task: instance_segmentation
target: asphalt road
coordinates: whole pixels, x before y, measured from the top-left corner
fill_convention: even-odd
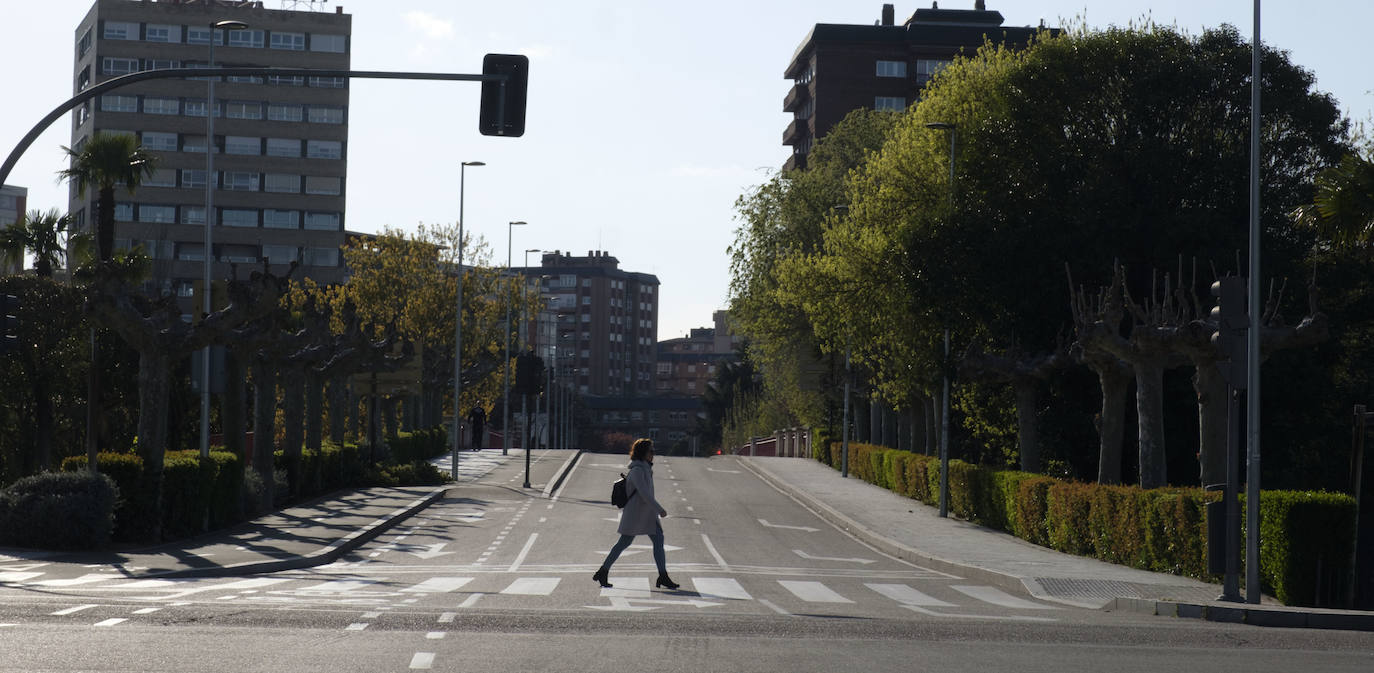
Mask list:
[[[447,497],[336,563],[311,569],[242,577],[160,580],[68,579],[42,583],[0,585],[0,671],[782,671],[1074,671],[1179,669],[1269,671],[1374,671],[1374,634],[1260,628],[1089,610],[1035,600],[884,556],[832,527],[727,458],[659,458],[655,471],[659,499],[672,515],[664,521],[670,573],[682,586],[677,592],[651,588],[655,573],[646,537],[625,553],[610,574],[615,588],[602,590],[590,577],[614,541],[617,510],[607,504],[610,483],[624,466],[623,456],[586,454],[550,498],[541,494],[562,460],[548,459],[534,464],[530,489],[523,489],[523,460],[509,460],[479,480],[450,490]]]

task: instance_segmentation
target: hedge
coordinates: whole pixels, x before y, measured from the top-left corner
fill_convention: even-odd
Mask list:
[[[1080,483],[1012,470],[997,470],[953,460],[949,462],[949,510],[959,517],[1060,551],[1144,569],[1216,581],[1207,573],[1205,504],[1221,496],[1194,488],[1164,488],[1145,491],[1137,487]],[[1261,588],[1288,605],[1314,605],[1335,594],[1349,574],[1355,524],[1355,501],[1350,496],[1323,492],[1264,491],[1261,508]],[[939,504],[939,463],[936,457],[852,442],[849,446],[850,473],[866,481],[928,504]],[[838,441],[813,452],[817,459],[839,469],[842,451]]]
[[[212,450],[208,459],[202,460],[197,450],[166,451],[163,467],[161,522],[163,539],[174,539],[197,534],[211,528],[222,527],[242,519],[239,496],[243,479],[243,464],[235,454]],[[99,472],[113,479],[121,496],[114,509],[115,523],[114,539],[118,541],[138,541],[146,537],[147,522],[154,514],[150,513],[152,495],[144,485],[143,459],[135,454],[101,452],[97,457]],[[85,455],[63,459],[61,466],[63,472],[84,473],[88,465]]]
[[[46,472],[22,478],[0,492],[0,544],[34,548],[72,550],[88,550],[101,548],[110,541],[114,520],[114,509],[118,494],[114,481],[106,475],[83,472],[76,473]]]

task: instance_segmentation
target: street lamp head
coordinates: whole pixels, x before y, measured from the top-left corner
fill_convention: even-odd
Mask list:
[[[529,224],[525,221],[513,221],[509,222],[510,227],[511,226],[519,226],[525,225]]]
[[[931,122],[924,125],[928,128],[939,130],[953,130],[957,127],[954,123],[940,122]]]
[[[235,20],[222,20],[213,24],[214,28],[225,31],[234,30],[243,30],[248,28],[250,26],[246,22]]]
[[[486,164],[481,161],[465,161],[460,163],[463,166],[485,166]]]
[[[542,252],[542,250],[540,249],[526,249],[525,252],[528,253],[538,252]]]

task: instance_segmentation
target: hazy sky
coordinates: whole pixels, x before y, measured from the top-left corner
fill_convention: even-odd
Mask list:
[[[477,133],[478,86],[474,83],[356,81],[351,85],[347,229],[359,232],[458,221],[459,161],[483,160],[489,165],[467,170],[465,227],[488,242],[498,263],[505,263],[509,220],[530,222],[514,229],[513,262],[522,266],[526,249],[610,252],[625,270],[655,274],[661,283],[659,339],[684,336],[691,327],[710,326],[711,312],[726,304],[735,198],[779,167],[789,154],[780,137],[790,118],[781,107],[791,83],[782,76],[795,49],[815,23],[871,24],[881,15],[882,0],[614,0],[341,0],[316,5],[331,13],[338,5],[353,16],[353,69],[477,73],[487,52],[523,53],[531,59],[527,132],[521,139],[487,138]],[[34,123],[71,94],[75,26],[93,4],[88,0],[0,0],[0,61],[10,64],[0,76],[0,150],[7,154]],[[1269,1],[1261,30],[1266,42],[1290,51],[1294,61],[1316,73],[1319,88],[1332,93],[1353,119],[1368,119],[1374,106],[1366,40],[1374,15],[1372,0]],[[1227,22],[1251,34],[1253,0],[988,0],[988,8],[1002,12],[1008,25],[1053,25],[1082,16],[1090,26],[1124,25],[1145,16],[1195,32]],[[63,164],[59,145],[70,144],[68,121],[60,121],[31,148],[6,182],[29,188],[29,208],[65,207],[65,189],[54,181]],[[899,22],[930,2],[895,2]],[[973,0],[943,0],[944,8],[972,9]],[[264,0],[273,9],[307,4]]]

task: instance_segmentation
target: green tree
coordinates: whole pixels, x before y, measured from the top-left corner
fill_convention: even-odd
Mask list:
[[[33,210],[21,215],[19,219],[0,233],[0,261],[17,262],[21,268],[26,253],[33,255],[36,275],[42,278],[52,278],[56,268],[60,268],[67,255],[68,243],[77,254],[85,249],[84,242],[89,241],[88,237],[70,232],[71,217],[62,215],[56,208],[48,211]]]
[[[1339,163],[1324,170],[1316,179],[1316,196],[1313,203],[1302,207],[1296,212],[1299,222],[1316,232],[1319,237],[1334,247],[1345,249],[1368,249],[1374,241],[1374,162],[1369,155],[1374,153],[1374,149],[1366,149],[1366,155],[1348,154]]]
[[[94,236],[100,262],[109,261],[113,256],[116,190],[121,187],[132,194],[144,179],[152,175],[156,167],[156,156],[142,149],[137,139],[132,134],[95,131],[78,150],[63,146],[72,163],[69,168],[59,172],[60,177],[74,184],[79,194],[84,197],[90,187],[97,189],[97,197]]]

